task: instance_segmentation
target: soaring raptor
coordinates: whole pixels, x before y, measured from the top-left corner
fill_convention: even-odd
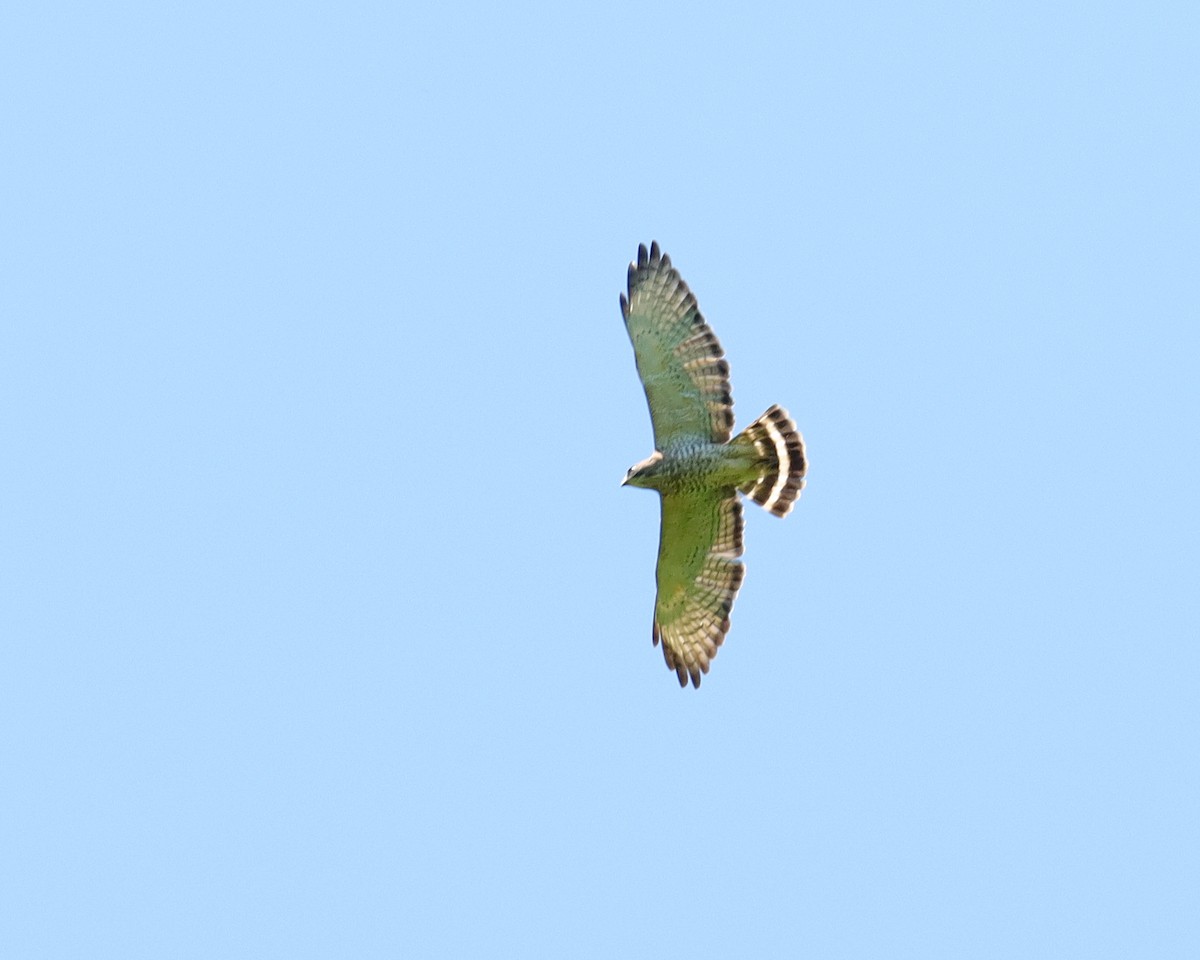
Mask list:
[[[657,573],[657,594],[652,634],[655,646],[661,641],[667,666],[676,672],[681,686],[699,686],[730,626],[729,614],[743,578],[743,522],[739,490],[780,518],[787,515],[803,488],[806,465],[804,442],[785,409],[774,405],[731,441],[733,418],[728,365],[718,340],[701,315],[694,295],[656,243],[641,246],[628,271],[628,295],[621,294],[621,307],[648,402],[653,426],[655,453],[629,470],[623,484],[658,490],[661,501],[661,526]]]

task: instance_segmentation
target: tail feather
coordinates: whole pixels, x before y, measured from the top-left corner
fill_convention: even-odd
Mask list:
[[[754,449],[759,473],[756,479],[739,486],[739,490],[777,516],[782,517],[788,514],[803,488],[807,464],[803,440],[794,423],[785,409],[775,404],[733,440],[735,444],[750,446]]]

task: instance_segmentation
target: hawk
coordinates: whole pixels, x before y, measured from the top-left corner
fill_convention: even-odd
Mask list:
[[[699,312],[696,298],[657,243],[639,246],[637,261],[628,267],[628,291],[619,300],[651,415],[656,452],[627,472],[623,485],[654,489],[660,494],[661,524],[652,637],[655,646],[661,641],[666,665],[676,672],[681,687],[699,686],[729,629],[731,608],[743,578],[743,522],[739,491],[779,517],[787,516],[803,487],[806,465],[804,442],[786,410],[774,405],[731,441],[733,418],[728,365],[718,340]]]

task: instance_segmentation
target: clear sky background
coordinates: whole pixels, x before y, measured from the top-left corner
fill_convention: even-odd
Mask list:
[[[1196,4],[749,4],[29,4],[6,14],[2,46],[0,652],[0,939],[11,958],[578,957],[1075,958],[1200,956],[1200,509],[1200,108]],[[681,690],[649,641],[659,512],[654,494],[619,487],[626,468],[651,452],[651,429],[617,303],[628,261],[656,238],[688,279],[730,357],[739,427],[776,401],[790,408],[810,447],[809,487],[786,522],[747,507],[747,574],[727,642],[700,690]]]

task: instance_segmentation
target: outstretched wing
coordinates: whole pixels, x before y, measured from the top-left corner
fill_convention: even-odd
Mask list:
[[[661,529],[657,576],[657,594],[653,630],[654,644],[662,643],[666,664],[677,673],[681,687],[690,680],[697,688],[730,627],[729,615],[744,574],[744,565],[736,559],[743,553],[742,508],[735,489],[719,491],[665,494],[661,498]]]
[[[648,249],[639,245],[638,260],[629,266],[628,297],[621,295],[621,306],[650,409],[657,450],[665,450],[678,440],[695,438],[722,443],[730,438],[733,420],[728,364],[718,340],[699,312],[696,299],[666,255],[661,254],[656,242]]]

